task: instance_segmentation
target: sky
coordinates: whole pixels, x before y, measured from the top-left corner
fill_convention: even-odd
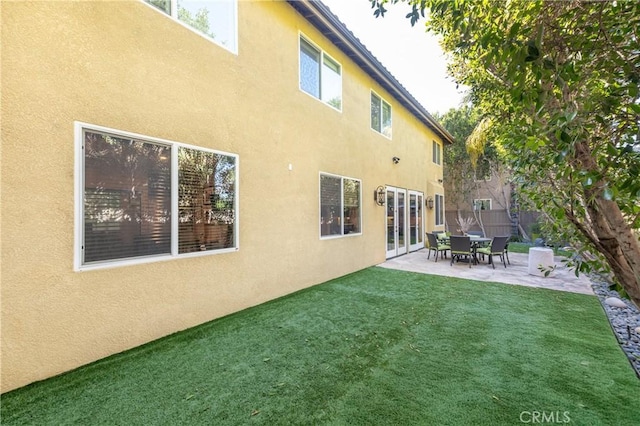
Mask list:
[[[459,107],[463,96],[462,90],[457,90],[456,85],[446,71],[446,59],[435,36],[426,33],[423,22],[419,22],[413,27],[405,16],[409,11],[407,4],[388,5],[384,18],[375,18],[369,0],[322,0],[330,9],[400,83],[431,113],[444,113],[450,109]]]

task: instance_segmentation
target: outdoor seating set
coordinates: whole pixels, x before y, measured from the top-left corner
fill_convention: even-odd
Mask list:
[[[427,233],[428,245],[428,260],[433,250],[435,253],[435,261],[437,262],[439,254],[446,259],[448,251],[451,256],[450,264],[453,265],[454,261],[464,261],[468,263],[470,268],[472,263],[479,264],[479,256],[483,258],[488,255],[488,262],[495,268],[494,256],[499,256],[506,269],[508,258],[508,246],[509,236],[498,236],[491,238],[484,237],[482,233],[470,232],[462,236],[450,235],[447,233]]]

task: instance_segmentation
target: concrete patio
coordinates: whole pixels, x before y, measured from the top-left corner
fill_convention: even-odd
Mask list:
[[[466,263],[455,263],[450,266],[450,258],[439,258],[436,263],[433,252],[428,260],[427,258],[428,252],[425,248],[405,255],[390,259],[379,265],[381,267],[428,274],[456,277],[473,280],[498,282],[517,285],[542,288],[593,295],[591,283],[586,275],[575,276],[575,272],[565,267],[560,258],[556,256],[554,260],[557,266],[555,270],[548,278],[528,274],[528,255],[520,253],[509,253],[510,264],[505,268],[498,258],[493,258],[497,261],[495,270],[485,261],[471,267]]]

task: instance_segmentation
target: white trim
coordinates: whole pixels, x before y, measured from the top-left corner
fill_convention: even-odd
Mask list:
[[[435,209],[434,226],[436,227],[440,226],[444,226],[446,221],[445,212],[445,201],[444,194],[436,193],[434,193],[434,211]],[[438,214],[437,209],[437,197],[441,197],[441,218],[442,222],[441,223],[437,223]]]
[[[84,160],[83,149],[82,124],[76,121],[74,124],[74,247],[73,268],[77,271],[81,269],[82,265],[83,221],[83,196],[84,181],[83,164]]]
[[[379,135],[381,135],[387,139],[392,141],[393,131],[393,112],[394,108],[392,107],[391,103],[386,100],[386,99],[373,89],[370,89],[369,104],[370,104],[369,125],[370,129]],[[372,93],[376,95],[381,101],[380,108],[380,119],[381,131],[374,129],[371,125],[371,95]],[[391,114],[391,136],[388,136],[382,132],[382,120],[383,116],[382,107],[382,103],[386,103],[389,106]]]
[[[441,167],[442,167],[443,163],[443,145],[438,142],[439,141],[433,140],[432,141],[432,162],[437,165]],[[433,144],[436,144],[438,147],[437,151],[438,157],[439,162],[436,162],[436,160],[433,156]]]
[[[232,10],[234,25],[235,49],[231,49],[223,44],[183,22],[177,18],[177,0],[170,0],[170,14],[153,5],[144,0],[139,0],[153,10],[168,18],[193,32],[203,38],[237,56],[239,55],[239,44],[238,21],[238,0],[233,0],[233,12]]]
[[[179,191],[175,191],[171,190],[171,197],[171,256],[177,256],[179,252],[179,239],[174,237],[179,234],[179,221],[172,218],[179,218]],[[179,148],[179,144],[171,144],[171,188],[179,188],[179,174],[172,171],[178,170],[179,164],[178,152]]]
[[[394,228],[393,232],[394,236],[394,248],[389,251],[388,230],[389,206],[385,205],[386,212],[385,215],[385,243],[386,259],[402,255],[403,255],[409,252],[410,239],[409,238],[410,232],[406,232],[409,228],[408,224],[409,212],[409,190],[406,188],[397,187],[389,185],[386,185],[385,192],[386,201],[388,201],[389,192],[393,193],[394,207],[393,218],[394,224]],[[399,214],[399,195],[404,194],[404,204],[403,206],[404,212],[403,216]],[[402,218],[403,227],[404,245],[400,245],[400,225],[399,227],[400,218]]]
[[[424,241],[425,235],[425,216],[424,193],[420,191],[412,190],[408,190],[409,204],[408,216],[409,251],[415,251],[425,247]],[[416,205],[420,212],[420,224],[421,222],[420,230],[417,230],[416,239],[416,243],[411,244],[412,233],[411,235],[411,224],[412,214],[410,209],[411,205],[410,199],[412,195],[416,197]]]
[[[488,210],[492,210],[492,199],[490,198],[479,198],[477,199],[473,199],[473,206],[472,204],[473,211],[485,210],[486,211]],[[485,201],[488,201],[489,207],[488,209],[481,209],[477,208],[477,202],[479,202],[479,201],[483,203],[483,205]]]
[[[344,98],[343,94],[344,70],[342,63],[329,54],[303,32],[299,30],[298,35],[298,85],[299,91],[329,107],[341,113],[344,108]],[[303,39],[310,45],[319,51],[320,55],[319,73],[320,83],[320,89],[319,98],[309,93],[302,89],[301,84],[300,72],[301,66],[301,58],[300,54],[301,50],[300,40]],[[340,66],[341,91],[340,96],[340,104],[341,108],[339,109],[332,105],[322,99],[322,70],[324,62],[324,56],[327,56],[331,60]]]
[[[205,256],[239,251],[239,189],[240,161],[238,154],[173,141],[136,133],[78,121],[74,121],[75,155],[74,174],[74,226],[75,230],[74,243],[74,271],[83,271],[109,268],[184,258]],[[171,147],[171,238],[170,253],[122,259],[107,260],[89,264],[82,264],[82,246],[84,239],[83,219],[84,213],[83,197],[84,189],[84,171],[83,134],[84,130],[106,133],[127,138],[138,139]],[[235,213],[233,230],[234,242],[233,247],[199,252],[185,253],[178,253],[179,236],[178,187],[178,150],[181,147],[233,157],[235,159],[234,208]]]
[[[319,198],[318,209],[318,219],[322,218],[321,176],[323,175],[341,179],[340,189],[341,197],[341,208],[340,217],[342,229],[344,233],[344,179],[347,179],[359,182],[359,232],[356,232],[345,234],[322,235],[322,225],[319,219],[318,226],[319,238],[322,240],[359,236],[363,234],[363,212],[362,185],[362,181],[361,179],[330,173],[320,171],[318,177],[318,194]]]

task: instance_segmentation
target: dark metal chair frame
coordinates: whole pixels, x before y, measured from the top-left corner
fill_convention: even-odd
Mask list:
[[[431,250],[435,251],[435,260],[437,263],[438,257],[438,252],[442,252],[442,256],[446,258],[446,251],[451,249],[449,245],[441,244],[435,234],[431,233],[427,233],[427,236],[429,244],[428,259],[430,258]]]
[[[453,265],[454,259],[458,258],[458,262],[463,257],[468,257],[469,264],[469,268],[471,268],[471,263],[476,261],[475,254],[472,247],[471,240],[470,236],[456,236],[452,235],[450,238],[451,265]]]
[[[508,236],[497,236],[492,239],[490,247],[477,249],[477,253],[489,256],[489,264],[490,262],[495,270],[495,263],[493,260],[493,256],[499,256],[506,269],[505,254],[506,246],[510,237]]]

